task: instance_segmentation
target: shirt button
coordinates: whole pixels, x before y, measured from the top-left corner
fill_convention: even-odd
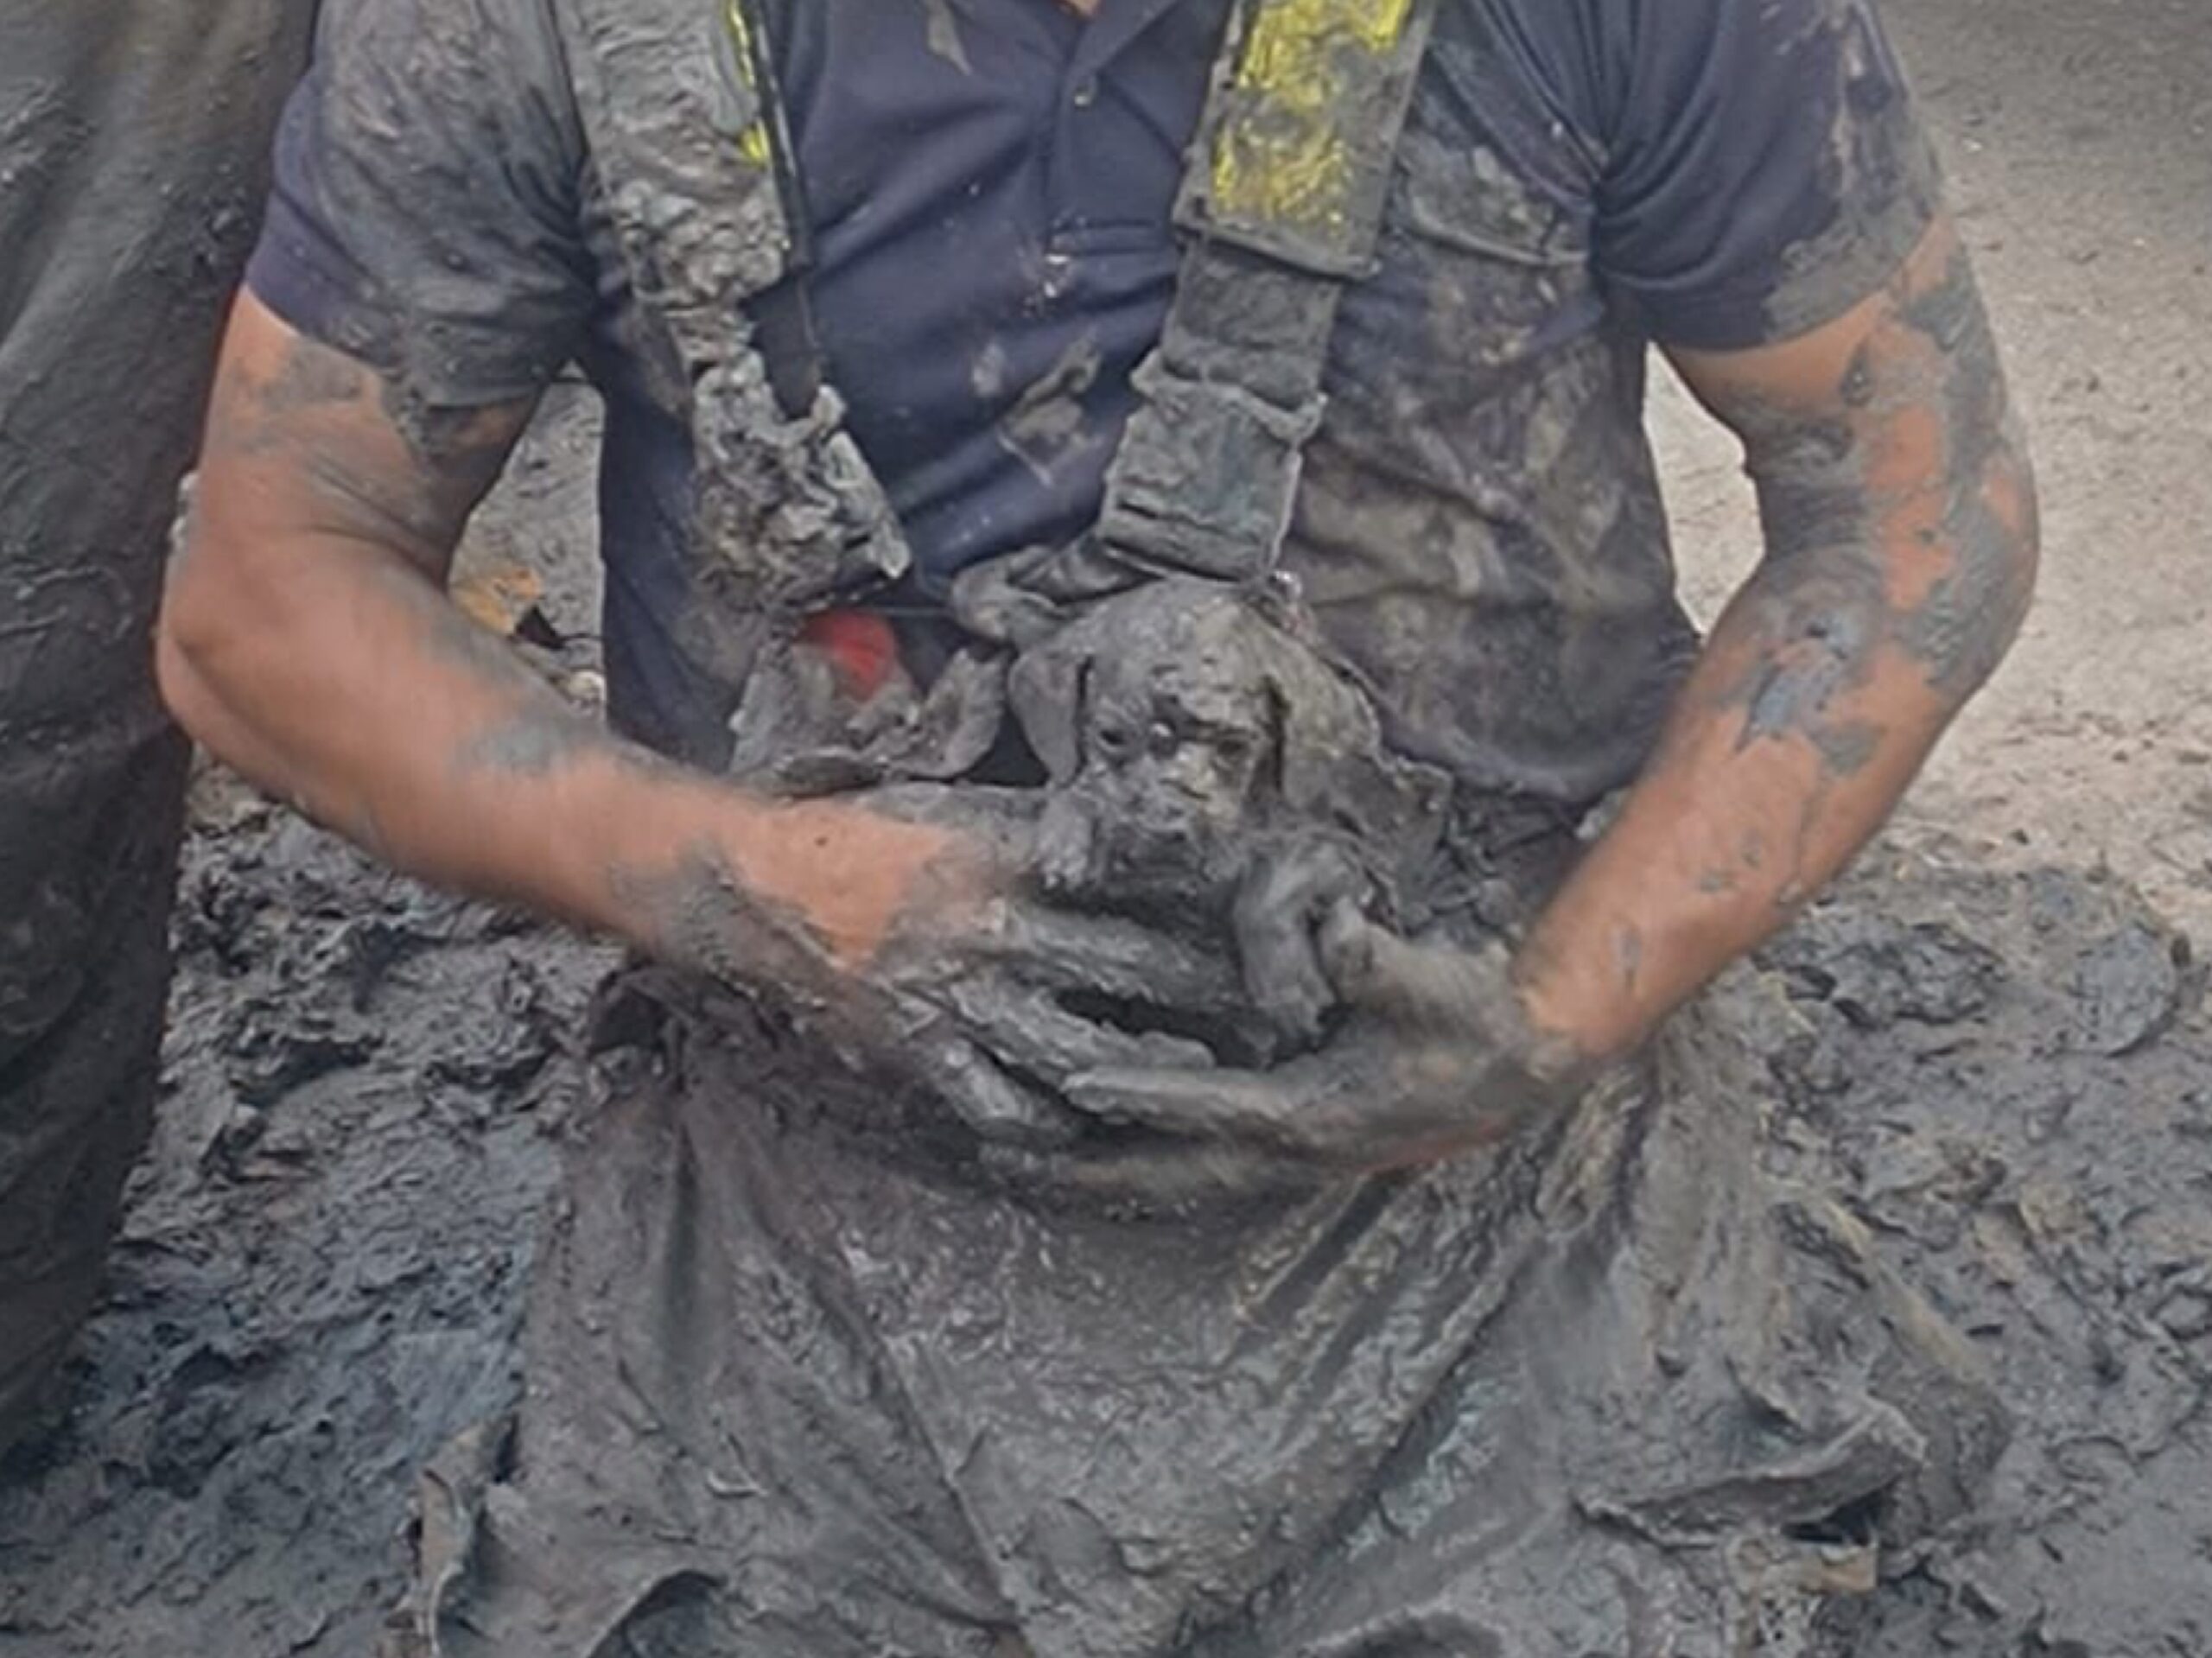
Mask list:
[[[1080,110],[1087,110],[1096,104],[1098,88],[1095,79],[1086,78],[1077,85],[1073,91],[1071,100],[1075,107]]]
[[[1057,301],[1065,297],[1073,285],[1075,262],[1071,254],[1058,248],[1046,251],[1042,262],[1041,296],[1048,301]]]

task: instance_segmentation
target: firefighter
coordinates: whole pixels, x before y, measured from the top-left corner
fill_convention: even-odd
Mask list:
[[[943,1654],[1735,1652],[1804,1625],[1770,1601],[1829,1581],[1810,1560],[1878,1509],[1909,1530],[1958,1479],[1916,1386],[1839,1285],[1846,1242],[1782,1241],[1761,1198],[1744,1087],[1669,1088],[1652,1033],[1814,896],[1875,829],[2019,627],[2037,557],[2034,488],[1986,316],[1909,89],[1870,0],[1249,0],[380,1],[339,4],[282,131],[272,208],[224,348],[194,537],[170,578],[159,657],[170,707],[219,755],[404,869],[623,938],[669,969],[637,981],[664,1020],[656,1066],[592,1124],[532,1305],[529,1396],[466,1557],[427,1572],[415,1629],[449,1653]],[[1023,834],[849,791],[795,799],[728,773],[767,681],[809,648],[872,682],[887,659],[925,699],[985,581],[1049,619],[1159,573],[1291,589],[1402,756],[1449,776],[1461,863],[1509,890],[1487,948],[1449,921],[1411,934],[1303,877],[1261,877],[1242,909],[1309,920],[1340,1007],[1315,1046],[1278,1062],[1160,1045],[1166,1026],[1113,1013],[1216,997],[1215,961],[1166,920],[1057,905]],[[455,540],[551,374],[579,359],[607,399],[601,492],[611,733],[578,716],[467,623],[442,592]],[[1681,611],[1642,405],[1651,346],[1744,441],[1767,555],[1703,640]],[[1575,826],[1621,791],[1586,849]]]

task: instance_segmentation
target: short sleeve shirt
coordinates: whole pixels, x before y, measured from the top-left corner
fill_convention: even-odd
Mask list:
[[[1739,350],[1794,337],[1845,311],[1894,273],[1934,212],[1935,170],[1872,0],[1444,0],[1397,165],[1377,273],[1347,296],[1286,557],[1335,643],[1374,685],[1399,745],[1481,785],[1578,804],[1624,781],[1641,762],[1696,642],[1680,609],[1641,406],[1647,345]],[[1089,22],[1052,0],[766,0],[817,254],[812,284],[825,366],[914,546],[925,594],[977,559],[1074,537],[1090,519],[1133,394],[1130,372],[1159,338],[1178,268],[1171,208],[1230,10],[1227,0],[1104,0]],[[429,403],[466,406],[526,396],[570,358],[582,359],[609,403],[601,505],[611,705],[626,727],[677,755],[711,759],[736,691],[685,658],[680,642],[691,461],[687,435],[643,394],[623,267],[607,230],[548,0],[327,0],[321,49],[280,137],[276,200],[249,278],[258,297],[303,332],[365,360]]]

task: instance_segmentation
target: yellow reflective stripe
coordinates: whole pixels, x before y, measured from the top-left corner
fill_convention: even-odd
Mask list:
[[[740,75],[764,112],[746,128],[738,138],[739,152],[747,162],[766,170],[772,164],[772,149],[758,83],[753,32],[741,0],[724,0],[723,15],[735,48],[734,55]]]
[[[1236,76],[1243,106],[1217,133],[1211,170],[1215,212],[1227,219],[1302,226],[1340,232],[1346,224],[1354,181],[1352,158],[1344,138],[1345,124],[1359,115],[1341,106],[1348,83],[1346,54],[1385,57],[1396,47],[1412,13],[1414,0],[1261,0]]]

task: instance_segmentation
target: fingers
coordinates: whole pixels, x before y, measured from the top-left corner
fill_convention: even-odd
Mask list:
[[[1328,1174],[1307,1161],[1268,1154],[1251,1148],[1208,1144],[1170,1144],[1077,1151],[1037,1152],[1001,1145],[987,1146],[982,1158],[986,1169],[1008,1186],[1042,1195],[1076,1197],[1141,1214],[1170,1213],[1268,1197],[1293,1198],[1325,1183]]]
[[[1097,886],[1100,865],[1096,821],[1071,789],[1057,792],[1043,814],[1038,828],[1035,855],[1037,877],[1046,892],[1058,895],[1079,895],[1093,891]]]
[[[1135,922],[1116,918],[1078,914],[1020,900],[1007,900],[989,954],[1007,969],[1054,988],[1098,993],[1115,999],[1204,1015],[1241,1012],[1242,994],[1227,962],[1221,956]]]
[[[1212,1053],[1200,1042],[1160,1032],[1132,1032],[1077,1016],[1061,1006],[1049,989],[1012,982],[995,976],[963,978],[945,988],[944,998],[971,1043],[1001,1064],[1056,1085],[1071,1075],[1107,1067],[1203,1069],[1213,1064]]]
[[[930,1038],[917,1059],[920,1080],[972,1132],[986,1142],[1044,1151],[1071,1145],[1082,1133],[1083,1121],[1058,1101],[1013,1078],[975,1045],[957,1036],[943,1034]]]
[[[1477,1032],[1490,1030],[1509,1008],[1512,994],[1505,952],[1496,945],[1471,950],[1409,942],[1341,903],[1325,918],[1318,935],[1318,950],[1326,972],[1347,1004],[1404,1026]]]
[[[1402,942],[1395,932],[1375,922],[1351,905],[1339,902],[1329,905],[1313,935],[1318,956],[1338,992],[1354,1005],[1363,1005],[1375,994],[1379,975],[1378,955]]]
[[[979,892],[998,893],[1014,886],[1032,860],[1031,846],[1035,835],[1034,811],[1012,791],[970,789],[931,783],[906,782],[884,785],[850,797],[853,804],[888,820],[938,829],[952,837],[947,854],[951,861],[974,872],[973,886]]]
[[[1376,1170],[1421,1165],[1508,1134],[1524,1115],[1518,1100],[1494,1101],[1487,1097],[1483,1063],[1453,1045],[1406,1039],[1329,1048],[1267,1072],[1131,1070],[1091,1071],[1071,1077],[1062,1093],[1077,1111],[1104,1121],[1306,1162],[1320,1168]]]
[[[1350,853],[1332,843],[1313,843],[1287,854],[1266,857],[1237,896],[1233,923],[1245,985],[1253,1001],[1287,1035],[1310,1042],[1319,1036],[1322,1018],[1339,998],[1325,969],[1314,936],[1316,921],[1337,907],[1355,907],[1365,899],[1370,882]]]
[[[1071,1077],[1064,1091],[1071,1105],[1089,1116],[1190,1140],[1233,1142],[1294,1157],[1312,1155],[1318,1150],[1312,1132],[1316,1118],[1313,1086],[1316,1070],[1309,1061],[1294,1061],[1272,1072],[1116,1068],[1088,1071]]]

